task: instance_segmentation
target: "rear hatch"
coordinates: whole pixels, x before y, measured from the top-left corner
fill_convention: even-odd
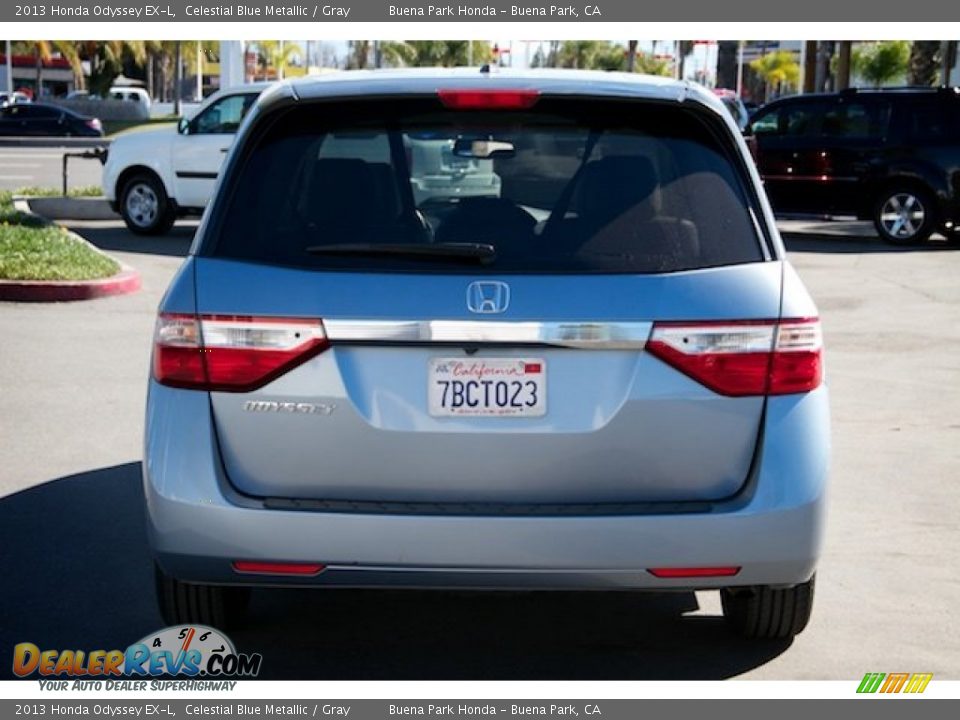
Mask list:
[[[225,184],[196,264],[197,305],[210,364],[224,353],[243,381],[214,383],[211,405],[226,474],[238,491],[260,497],[328,503],[448,503],[564,505],[714,500],[736,493],[748,474],[758,439],[766,385],[743,386],[743,368],[724,371],[723,342],[735,342],[768,352],[780,303],[781,263],[767,261],[737,152],[717,114],[694,104],[584,100],[517,93],[462,98],[424,97],[294,105],[255,125]],[[454,182],[418,204],[411,183],[410,137],[446,138],[448,155],[489,168],[497,178],[485,194],[461,197]],[[717,369],[737,377],[710,381]],[[705,353],[691,364],[686,352]]]

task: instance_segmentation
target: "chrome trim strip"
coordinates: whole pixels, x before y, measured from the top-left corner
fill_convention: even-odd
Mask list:
[[[505,343],[532,344],[585,349],[643,349],[652,329],[652,322],[532,322],[444,320],[402,321],[324,319],[327,338],[334,342],[419,343]]]

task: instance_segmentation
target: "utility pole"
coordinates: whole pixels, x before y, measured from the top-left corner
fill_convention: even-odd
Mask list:
[[[203,56],[202,41],[197,41],[197,51],[196,74],[196,97],[198,101],[202,101],[203,97],[202,89],[203,85],[202,77],[203,75]]]
[[[14,89],[12,73],[11,40],[6,40],[5,45],[6,82],[6,90],[8,93],[12,93]]]
[[[738,45],[736,92],[738,97],[742,97],[743,87],[744,54],[744,40],[739,40]]]
[[[805,94],[816,92],[816,77],[818,58],[818,41],[804,40],[802,58],[803,77],[802,92]]]

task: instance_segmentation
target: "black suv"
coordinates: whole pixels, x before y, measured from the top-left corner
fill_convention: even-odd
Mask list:
[[[879,90],[853,89],[834,94],[812,94],[781,99],[762,107],[752,119],[749,130],[756,137],[758,166],[774,209],[779,213],[813,213],[827,215],[852,215],[873,221],[881,238],[893,244],[922,243],[937,229],[955,238],[960,222],[960,88],[891,88]]]

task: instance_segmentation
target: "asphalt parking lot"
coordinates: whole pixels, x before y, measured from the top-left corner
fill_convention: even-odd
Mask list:
[[[819,573],[813,621],[794,642],[752,644],[733,639],[723,627],[714,593],[635,596],[620,594],[577,595],[264,591],[254,593],[250,627],[230,633],[239,650],[264,654],[263,675],[272,678],[361,679],[830,679],[856,681],[867,671],[932,672],[939,679],[960,679],[960,581],[955,570],[960,541],[960,248],[936,245],[906,252],[883,245],[857,224],[783,224],[792,259],[818,302],[824,325],[833,408],[834,468],[827,545]],[[0,653],[25,640],[47,648],[121,648],[163,625],[155,609],[138,480],[145,381],[155,307],[190,243],[194,226],[177,226],[168,237],[147,240],[130,236],[117,221],[73,225],[86,238],[142,271],[143,288],[138,294],[63,305],[0,304],[0,578]],[[0,674],[11,666],[0,659]]]

